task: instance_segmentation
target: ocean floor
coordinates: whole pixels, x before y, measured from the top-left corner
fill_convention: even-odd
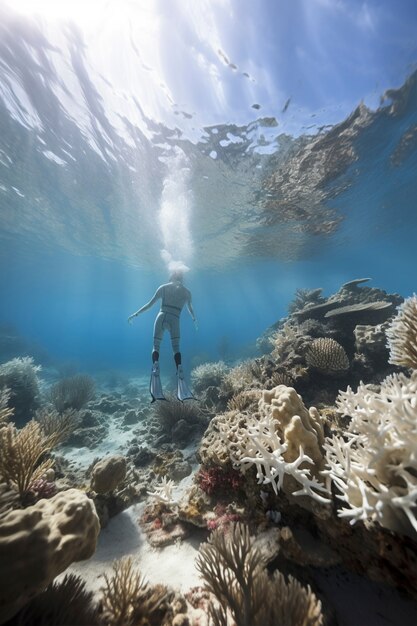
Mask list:
[[[137,521],[144,509],[144,503],[130,507],[109,521],[109,525],[101,531],[95,555],[87,561],[72,564],[65,573],[79,574],[86,582],[88,589],[97,592],[103,585],[103,573],[111,574],[113,560],[128,556],[132,557],[133,563],[151,584],[163,584],[185,593],[192,588],[203,584],[195,567],[195,561],[200,543],[206,539],[206,533],[196,531],[193,537],[177,544],[160,549],[153,548],[148,542]],[[310,568],[310,572],[316,584],[317,588],[332,606],[338,626],[417,626],[417,603],[402,596],[394,589],[385,585],[374,583],[339,566],[329,568]]]
[[[166,585],[184,594],[191,589],[203,585],[195,565],[199,547],[208,537],[207,531],[196,528],[190,537],[178,543],[161,548],[152,547],[138,522],[146,506],[146,502],[141,502],[128,508],[109,520],[108,525],[100,532],[96,553],[87,561],[72,564],[58,579],[69,573],[77,574],[85,580],[87,588],[97,593],[104,584],[103,574],[111,574],[114,561],[129,555],[134,564],[149,583]],[[332,619],[330,626],[417,626],[417,603],[401,595],[397,590],[385,585],[374,583],[339,566],[324,568],[307,567],[315,588],[330,608]],[[142,431],[146,440],[146,422],[121,427],[121,421],[109,415],[108,431],[105,437],[96,448],[65,447],[60,451],[74,468],[86,470],[94,460],[112,454],[123,454],[134,434],[140,439]],[[192,473],[178,483],[174,491],[174,499],[179,500],[192,483],[197,466],[194,460]],[[184,458],[193,459],[198,442],[192,442],[188,447],[181,450]],[[148,391],[148,381],[140,380],[141,397]],[[207,624],[207,616],[200,615],[199,626]]]

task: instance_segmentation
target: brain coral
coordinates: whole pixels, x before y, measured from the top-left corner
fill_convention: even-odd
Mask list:
[[[312,342],[306,355],[306,361],[308,366],[324,374],[331,375],[337,375],[346,371],[349,367],[349,360],[343,347],[334,339],[321,337]]]
[[[56,576],[65,570],[72,562],[87,559],[94,553],[99,530],[99,522],[93,502],[83,493],[75,488],[60,493],[48,500],[43,499],[28,508],[11,511],[1,519],[0,530],[0,624],[12,616],[27,602],[46,588]]]

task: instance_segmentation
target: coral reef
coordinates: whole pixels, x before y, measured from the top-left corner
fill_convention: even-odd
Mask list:
[[[264,352],[269,352],[269,359],[266,355],[261,358],[263,373],[261,380],[263,388],[272,388],[275,376],[284,374],[290,378],[290,383],[303,397],[306,402],[320,408],[332,405],[336,399],[339,389],[351,384],[357,384],[362,380],[367,383],[379,382],[396,369],[388,364],[385,334],[396,306],[403,302],[403,298],[397,294],[387,294],[384,290],[363,286],[368,279],[357,279],[344,284],[339,291],[317,304],[307,303],[301,310],[294,307],[288,317],[280,320],[268,329],[258,341],[264,346]],[[312,367],[316,364],[315,353],[320,367],[320,353],[340,356],[340,370]],[[323,377],[335,379],[324,381]],[[265,348],[269,340],[269,351]]]
[[[12,511],[2,518],[0,526],[0,622],[9,618],[33,597],[45,589],[59,573],[63,572],[71,562],[87,559],[94,553],[99,529],[99,523],[92,501],[83,493],[75,489],[71,489],[56,495],[48,500],[44,499],[25,509]]]
[[[232,461],[244,471],[254,464],[257,469],[257,476],[260,483],[271,484],[276,493],[282,488],[288,493],[294,495],[307,495],[323,503],[329,501],[319,493],[327,494],[327,488],[317,479],[324,466],[324,456],[323,447],[324,437],[321,419],[316,409],[312,408],[308,411],[303,404],[301,398],[292,387],[279,386],[270,391],[264,391],[260,400],[258,413],[247,418],[238,431],[223,423],[221,427],[221,434],[226,441]],[[294,481],[302,485],[302,489],[294,489]]]
[[[17,425],[23,425],[33,416],[35,411],[39,405],[39,394],[38,373],[41,368],[35,364],[31,357],[19,357],[0,365],[0,389],[3,387],[10,389],[10,399],[9,403],[14,412],[14,419]]]
[[[236,624],[247,624],[251,626],[274,626],[279,623],[288,626],[319,626],[324,623],[320,603],[309,587],[305,589],[291,576],[287,583],[284,577],[278,570],[270,577],[265,569],[266,561],[261,551],[256,548],[246,526],[238,523],[233,524],[229,533],[225,534],[217,530],[213,531],[208,542],[201,547],[196,566],[206,582],[207,589],[215,596],[217,602],[209,605],[210,615],[215,626],[223,626],[228,623],[229,613]]]

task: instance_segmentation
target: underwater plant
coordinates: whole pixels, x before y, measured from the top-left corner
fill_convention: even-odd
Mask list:
[[[46,459],[42,460],[45,455],[53,447],[53,439],[43,433],[41,425],[32,419],[26,426],[19,430],[13,424],[9,424],[0,430],[0,478],[16,489],[22,499],[30,490],[31,484],[38,479],[43,477],[47,470],[53,466],[53,459]]]
[[[10,405],[14,412],[14,417],[15,421],[18,425],[26,423],[33,414],[38,405],[39,390],[37,374],[42,367],[34,365],[34,360],[30,357],[18,357],[0,365],[0,388],[5,387],[10,390]]]
[[[322,473],[329,476],[338,490],[337,497],[348,505],[337,512],[340,517],[348,518],[352,524],[359,520],[371,519],[392,530],[416,537],[417,530],[417,369],[407,378],[403,373],[390,375],[381,383],[380,391],[376,391],[369,385],[360,384],[355,394],[349,386],[346,392],[340,392],[337,402],[338,413],[352,417],[348,428],[341,436],[335,435],[327,439],[324,445],[329,468]]]
[[[406,299],[398,309],[398,314],[392,321],[390,326],[386,332],[387,340],[387,346],[390,351],[390,356],[389,363],[413,369],[417,369],[417,296],[415,295]]]
[[[310,587],[305,588],[296,580],[290,576],[287,583],[281,572],[277,571],[270,577],[266,569],[266,559],[256,547],[249,533],[248,527],[240,523],[230,525],[230,530],[226,535],[219,530],[213,530],[207,544],[203,544],[200,548],[196,564],[198,570],[206,582],[206,587],[216,598],[218,604],[210,603],[209,610],[214,626],[227,626],[229,613],[235,623],[240,626],[275,626],[279,624],[287,626],[320,626],[323,622],[320,602],[311,591]]]
[[[54,582],[48,586],[46,590],[37,596],[14,617],[13,624],[17,626],[26,626],[30,624],[40,626],[88,626],[99,626],[98,611],[93,598],[93,592],[86,590],[86,583],[82,578],[73,574],[66,574],[62,582]]]
[[[71,434],[79,425],[81,420],[78,413],[74,410],[66,410],[60,413],[56,410],[48,408],[36,411],[36,421],[38,421],[45,436],[50,438],[52,448],[66,441]]]
[[[0,427],[6,423],[13,413],[13,409],[8,406],[9,401],[10,397],[10,390],[6,388],[0,389]]]
[[[155,424],[160,435],[167,435],[171,441],[177,441],[181,443],[188,441],[195,431],[196,428],[203,428],[206,423],[206,419],[198,404],[190,401],[182,402],[171,396],[168,402],[158,402],[153,405],[153,417],[152,422]]]
[[[113,576],[104,575],[105,585],[101,590],[102,595],[101,602],[101,613],[102,623],[106,626],[137,626],[141,624],[157,625],[162,623],[162,619],[169,607],[165,605],[169,595],[168,590],[162,586],[150,587],[138,571],[134,569],[131,557],[127,557],[113,563]]]
[[[79,410],[95,397],[95,384],[93,379],[89,375],[80,374],[71,377],[65,378],[59,381],[52,386],[49,392],[49,397],[56,410],[61,413],[68,409],[72,409]]]
[[[336,340],[326,337],[323,337],[313,340],[306,355],[306,362],[309,367],[325,375],[334,376],[345,373],[349,368],[349,360],[343,347]]]

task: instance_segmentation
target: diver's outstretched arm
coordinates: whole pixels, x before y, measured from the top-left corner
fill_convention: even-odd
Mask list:
[[[191,295],[190,293],[189,299],[187,302],[187,308],[190,314],[197,330],[198,326],[194,311],[192,306]]]
[[[144,305],[137,311],[131,315],[129,316],[128,321],[130,323],[132,319],[136,317],[150,308],[154,305],[156,301],[162,297],[162,287],[159,287],[150,301]]]

